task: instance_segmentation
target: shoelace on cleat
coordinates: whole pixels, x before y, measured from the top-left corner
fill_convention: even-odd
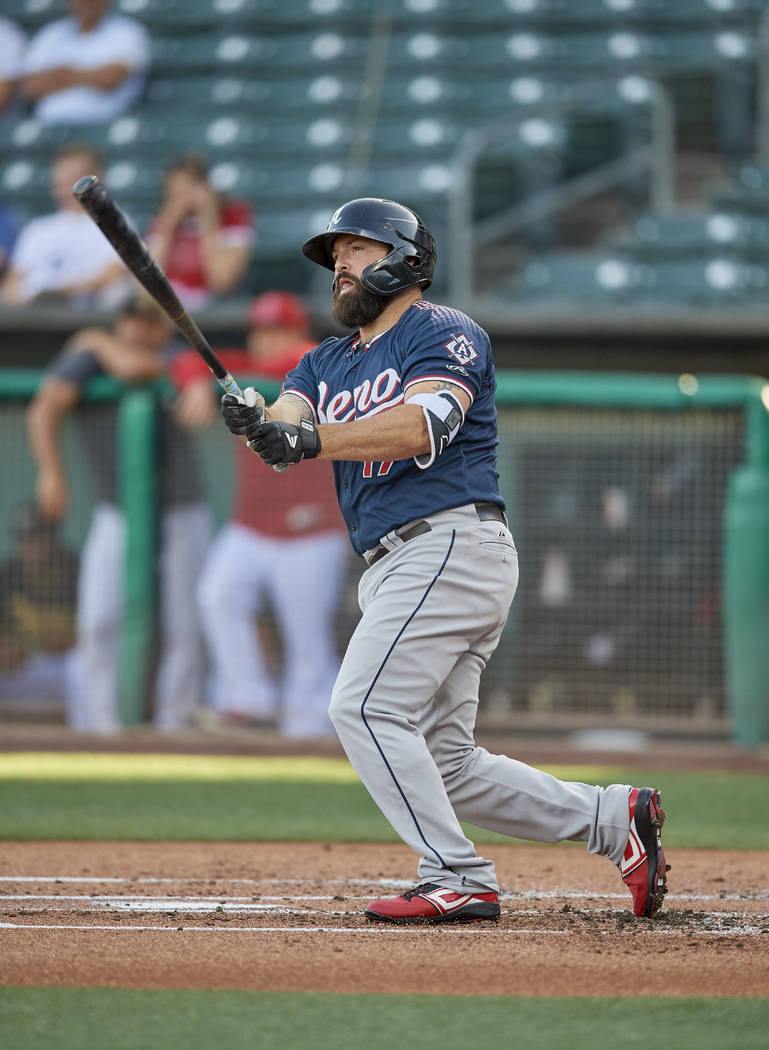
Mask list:
[[[424,893],[430,892],[438,887],[432,884],[419,884],[418,886],[406,892],[402,895],[405,900],[410,901],[412,897]]]

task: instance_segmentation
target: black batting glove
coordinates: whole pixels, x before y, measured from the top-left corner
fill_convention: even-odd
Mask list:
[[[321,443],[315,423],[307,419],[301,419],[299,426],[280,421],[264,422],[256,427],[252,436],[249,435],[248,447],[258,454],[265,463],[277,467],[284,467],[297,463],[304,458],[309,459],[315,458],[321,450]]]
[[[231,433],[238,435],[245,435],[249,440],[255,430],[264,420],[264,410],[263,403],[250,405],[229,394],[225,394],[221,400],[221,408],[224,421]]]

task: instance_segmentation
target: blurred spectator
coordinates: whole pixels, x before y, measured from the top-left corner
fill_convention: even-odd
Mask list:
[[[234,290],[245,273],[250,259],[255,233],[252,212],[248,202],[222,198],[208,182],[206,161],[202,156],[191,155],[177,159],[167,168],[164,183],[164,197],[160,212],[152,221],[147,232],[147,243],[179,296],[187,307],[198,308],[207,304],[213,296],[226,295]]]
[[[44,296],[79,307],[108,307],[120,304],[130,292],[130,279],[124,266],[100,230],[83,210],[72,193],[73,183],[86,174],[101,174],[101,156],[86,145],[72,144],[55,154],[50,167],[50,193],[59,210],[30,220],[22,227],[11,256],[10,268],[0,287],[0,299],[5,303],[27,304]]]
[[[36,102],[34,113],[36,119],[45,124],[85,124],[111,121],[134,103],[142,91],[145,70],[149,61],[149,43],[145,27],[132,19],[109,12],[110,0],[67,0],[71,16],[46,24],[32,39],[25,58],[22,89],[27,98]]]
[[[330,462],[309,461],[302,471],[271,472],[244,443],[238,442],[234,507],[230,521],[215,540],[201,576],[199,596],[203,625],[213,663],[213,707],[223,718],[276,722],[284,736],[308,738],[333,734],[327,711],[339,661],[335,646],[334,617],[340,594],[348,546],[336,499]],[[269,291],[255,299],[248,315],[247,351],[221,351],[222,360],[229,371],[281,380],[313,344],[309,339],[308,317],[301,300],[285,291]],[[195,422],[212,421],[218,414],[218,401],[207,369],[195,353],[177,357],[172,374],[182,389],[182,410]],[[284,662],[281,682],[270,676],[270,657],[259,640],[256,619],[268,601],[276,623]],[[302,593],[313,594],[312,631],[297,632],[298,597]]]
[[[12,209],[0,203],[0,279],[6,272],[18,233],[18,226],[15,214]]]
[[[203,697],[204,665],[195,597],[197,576],[210,539],[210,514],[202,503],[194,450],[165,412],[161,414],[162,469],[157,482],[162,504],[159,566],[160,578],[160,654],[155,686],[154,724],[162,730],[185,728]],[[27,414],[32,448],[38,466],[37,501],[42,514],[54,521],[66,515],[69,499],[67,476],[61,452],[60,423],[77,406],[89,378],[105,373],[126,382],[142,383],[165,374],[171,334],[170,324],[154,305],[142,300],[123,308],[112,329],[92,328],[77,332],[53,361]],[[84,450],[90,466],[97,504],[82,554],[78,598],[78,645],[81,654],[85,687],[83,728],[105,732],[117,728],[117,666],[121,616],[125,526],[117,495],[115,413],[104,414],[81,414]]]
[[[69,725],[78,726],[80,688],[75,643],[75,616],[77,557],[62,544],[55,523],[42,517],[34,504],[18,508],[13,528],[14,548],[10,559],[0,566],[0,699],[22,702],[53,702],[65,704]]]
[[[12,21],[0,16],[0,117],[11,112],[17,108],[14,104],[18,99],[18,90],[23,68],[24,53],[26,45],[26,37],[22,30]]]

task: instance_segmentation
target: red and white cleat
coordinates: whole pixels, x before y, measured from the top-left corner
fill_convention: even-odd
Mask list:
[[[653,917],[662,906],[664,896],[667,891],[666,878],[667,866],[661,843],[661,829],[665,819],[665,812],[661,807],[660,792],[652,788],[633,788],[629,795],[630,819],[629,837],[623,859],[618,866],[623,880],[630,889],[633,899],[634,914],[638,917]]]
[[[485,920],[498,920],[500,912],[497,892],[467,894],[431,883],[424,883],[398,897],[374,901],[365,910],[365,916],[372,920],[406,924],[452,922],[467,922]]]

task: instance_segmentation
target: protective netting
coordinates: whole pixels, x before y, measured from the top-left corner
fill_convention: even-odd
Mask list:
[[[96,503],[107,490],[115,491],[115,406],[106,404],[81,405],[75,418],[65,419],[60,432],[66,510],[60,517],[46,518],[38,512],[35,497],[37,471],[30,451],[25,422],[25,403],[0,401],[0,652],[0,709],[22,705],[26,713],[43,715],[74,703],[81,686],[75,651],[77,593],[80,557]],[[94,470],[90,454],[95,449],[102,449],[101,470]]]
[[[722,519],[728,476],[743,456],[743,425],[741,412],[661,412],[547,408],[501,410],[499,470],[520,560],[521,580],[503,641],[485,677],[485,696],[494,707],[537,714],[590,712],[628,717],[652,711],[675,716],[723,714],[723,646],[721,628]]]
[[[744,425],[741,411],[690,410],[686,412],[500,407],[499,477],[520,559],[521,579],[506,629],[482,682],[482,713],[538,719],[595,715],[605,725],[652,713],[677,718],[723,716],[725,705],[721,611],[723,514],[728,477],[744,456]],[[69,489],[69,511],[57,528],[41,531],[30,512],[34,504],[35,470],[28,443],[22,402],[0,402],[0,657],[0,701],[64,702],[64,660],[73,643],[79,563],[96,505],[120,492],[114,435],[116,404],[81,404],[63,426],[62,439]],[[184,512],[183,537],[202,527],[194,507],[209,515],[212,538],[238,511],[238,444],[218,422],[185,436],[164,423],[158,427],[157,480],[164,514]],[[358,618],[357,583],[365,565],[351,554],[334,569],[341,578],[332,628],[341,655]],[[279,677],[284,646],[269,597],[253,602],[254,630],[261,633],[269,672]],[[312,486],[330,484],[318,476],[295,491],[296,511],[284,507],[272,521],[278,558],[280,533],[294,520],[299,534],[313,508],[326,500]],[[260,478],[248,485],[255,517],[275,504],[271,474],[254,459]],[[158,580],[182,578],[201,569],[205,558],[195,553],[175,570],[158,565]],[[161,402],[161,418],[171,420],[173,398]]]

